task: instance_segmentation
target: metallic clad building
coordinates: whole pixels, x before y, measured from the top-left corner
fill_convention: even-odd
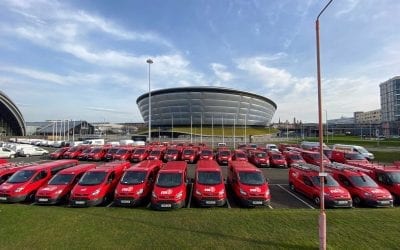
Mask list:
[[[151,108],[152,126],[179,126],[201,125],[209,126],[219,124],[231,126],[235,125],[240,126],[267,126],[270,122],[276,110],[277,106],[273,101],[265,97],[252,93],[231,89],[216,87],[183,87],[181,88],[174,88],[151,91]],[[137,102],[138,107],[145,122],[148,123],[149,98],[149,92],[138,97]]]
[[[0,91],[0,135],[5,136],[24,136],[26,132],[25,123],[22,114],[17,107],[11,100],[10,98],[6,96],[3,92]]]

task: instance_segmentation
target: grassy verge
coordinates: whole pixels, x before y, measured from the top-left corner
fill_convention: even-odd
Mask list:
[[[297,209],[285,210],[253,209],[183,209],[166,212],[160,212],[143,209],[103,208],[74,209],[62,207],[44,207],[20,205],[0,205],[0,236],[1,248],[12,249],[28,248],[35,249],[52,248],[57,249],[96,248],[150,248],[177,249],[184,248],[205,249],[209,248],[260,249],[318,249],[318,211]],[[331,210],[327,211],[327,233],[329,249],[396,249],[400,244],[400,239],[398,235],[398,222],[400,218],[400,212],[398,208],[392,209],[359,209]]]

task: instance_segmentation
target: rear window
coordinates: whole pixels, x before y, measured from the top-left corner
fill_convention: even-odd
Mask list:
[[[157,180],[156,185],[162,187],[173,187],[178,186],[182,184],[182,173],[160,173]]]
[[[23,183],[29,181],[36,172],[35,170],[22,170],[17,172],[10,177],[7,182],[10,183]]]
[[[261,173],[259,172],[245,172],[241,171],[243,172],[239,172],[239,179],[241,183],[248,185],[260,185],[264,184],[264,180],[265,181]]]
[[[79,185],[88,186],[92,185],[96,185],[100,184],[104,181],[107,174],[106,172],[101,172],[95,171],[97,172],[89,172],[85,173],[79,182]]]
[[[197,178],[197,182],[200,184],[207,185],[213,185],[220,184],[221,182],[221,174],[220,172],[212,171],[199,171],[198,174]]]
[[[60,174],[56,175],[50,180],[48,184],[51,185],[64,185],[68,184],[73,180],[74,176],[73,174]]]
[[[121,179],[120,183],[125,184],[133,185],[138,184],[144,183],[146,176],[147,173],[144,171],[127,171],[123,176]]]

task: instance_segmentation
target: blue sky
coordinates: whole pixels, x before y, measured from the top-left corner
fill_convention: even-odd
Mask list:
[[[83,119],[92,122],[102,121],[119,122],[139,122],[143,121],[136,104],[137,97],[148,92],[148,66],[145,59],[152,58],[154,62],[151,66],[151,90],[187,86],[219,86],[252,92],[270,98],[277,104],[278,108],[273,118],[273,122],[297,119],[306,122],[314,122],[318,120],[317,109],[315,18],[327,1],[311,0],[262,0],[258,1],[210,0],[185,1],[181,0],[119,1],[90,0],[84,1],[20,1],[2,0],[0,6],[0,87],[19,107],[27,121],[42,121],[48,119]],[[380,108],[379,83],[400,74],[400,18],[400,0],[335,0],[322,16],[320,20],[322,82],[323,86],[323,107],[329,119],[352,115],[354,111],[367,111]]]

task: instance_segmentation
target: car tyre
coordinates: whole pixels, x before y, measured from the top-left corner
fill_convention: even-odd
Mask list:
[[[320,197],[319,196],[315,196],[313,199],[314,204],[319,206],[320,204]]]
[[[353,204],[356,208],[357,207],[361,204],[361,200],[360,197],[356,196],[353,198]]]

